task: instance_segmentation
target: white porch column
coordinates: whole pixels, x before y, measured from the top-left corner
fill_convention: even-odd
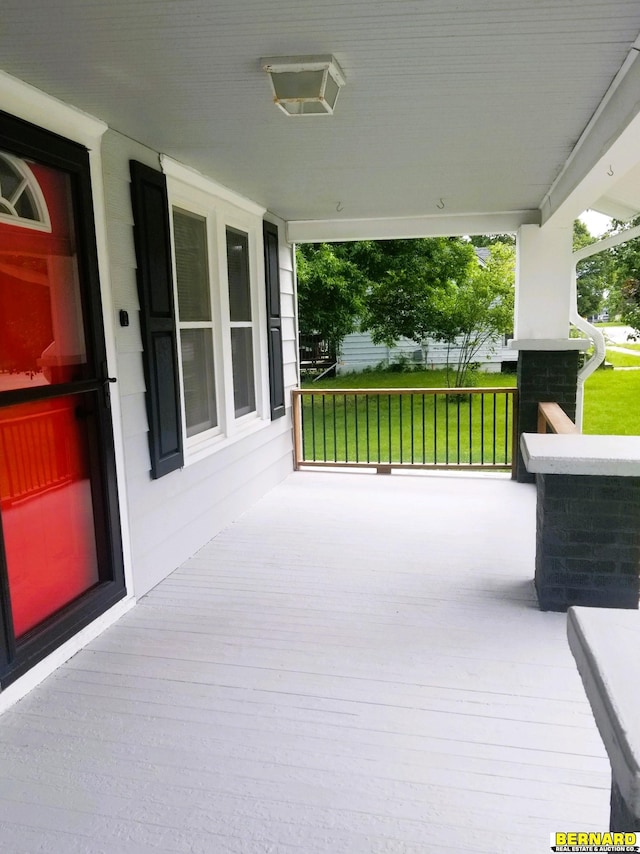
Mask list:
[[[572,266],[572,227],[557,228],[551,227],[541,228],[535,225],[522,225],[517,234],[517,246],[514,336],[516,348],[522,342],[544,340],[548,343],[539,349],[561,349],[559,341],[569,340],[570,289]],[[552,340],[558,342],[557,348],[551,346]]]
[[[517,431],[519,437],[525,432],[537,432],[538,403],[545,401],[558,403],[571,419],[575,419],[579,350],[586,346],[585,339],[569,339],[572,271],[572,227],[540,227],[533,225],[522,225],[518,231],[517,248],[515,323],[515,338],[511,346],[518,350],[518,378],[519,400]],[[519,481],[532,482],[535,476],[527,471],[519,447],[515,473]]]

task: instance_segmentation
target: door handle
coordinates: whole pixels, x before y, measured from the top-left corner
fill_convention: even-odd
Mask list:
[[[104,403],[106,408],[110,409],[111,404],[110,385],[117,382],[117,378],[108,376],[108,367],[106,362],[103,362],[102,368]]]

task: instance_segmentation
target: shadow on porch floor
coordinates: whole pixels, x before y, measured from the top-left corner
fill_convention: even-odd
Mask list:
[[[428,854],[432,852],[545,852],[555,830],[605,830],[608,822],[609,767],[565,639],[565,615],[538,612],[533,591],[535,489],[500,476],[394,475],[295,473],[142,600],[134,609],[0,719],[0,850],[20,854],[39,852],[134,854],[181,852],[208,854]]]

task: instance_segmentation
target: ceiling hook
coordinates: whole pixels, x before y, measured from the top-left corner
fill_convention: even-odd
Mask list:
[[[340,212],[345,209],[344,208],[341,201],[339,201],[336,207],[336,211],[339,212]]]
[[[441,210],[445,208],[445,204],[443,199],[441,197],[436,205],[437,208]]]
[[[610,164],[608,171],[607,170],[607,175],[611,177],[612,176],[614,175],[614,172],[611,165]]]

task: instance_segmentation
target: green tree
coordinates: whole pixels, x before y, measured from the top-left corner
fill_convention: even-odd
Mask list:
[[[356,329],[363,310],[362,299],[368,283],[358,266],[345,257],[332,244],[304,244],[297,247],[298,311],[300,335],[316,335],[329,344],[334,352],[338,352],[344,337]]]
[[[599,313],[604,304],[606,296],[614,278],[613,257],[610,252],[605,251],[596,254],[579,262],[577,269],[577,303],[578,313],[585,318]],[[579,220],[575,220],[573,227],[573,250],[575,251],[596,242],[596,238],[591,235],[586,225]]]
[[[384,343],[391,347],[402,337],[413,341],[422,348],[426,360],[427,339],[431,337],[441,338],[442,308],[448,288],[468,278],[478,261],[471,243],[449,238],[423,238],[416,240],[379,241],[372,247],[361,246],[355,251],[367,256],[360,261],[365,266],[371,286],[365,298],[364,329],[370,331],[374,343]]]
[[[449,378],[454,371],[453,384],[458,387],[469,384],[470,370],[481,347],[493,342],[497,336],[508,333],[513,327],[515,263],[515,247],[495,242],[491,248],[491,252],[484,267],[477,264],[472,267],[469,276],[449,283],[439,307],[440,314],[437,337],[448,343],[447,369]],[[458,348],[458,360],[453,367],[450,361],[449,354],[454,346]]]
[[[449,373],[454,385],[461,386],[468,382],[470,368],[479,349],[497,335],[507,333],[513,326],[515,251],[513,247],[497,242],[493,243],[487,265],[481,268],[471,242],[449,238],[425,238],[418,241],[390,241],[391,246],[381,246],[373,256],[376,265],[368,271],[375,283],[365,297],[365,328],[370,329],[374,342],[392,346],[401,337],[414,341],[422,348],[425,359],[428,337],[447,342],[449,356],[455,346],[459,357]]]
[[[636,238],[613,248],[610,253],[612,257],[613,272],[611,294],[609,300],[610,314],[619,314],[624,321],[634,328],[636,337],[640,337],[640,238]],[[633,226],[640,225],[640,216],[631,222],[625,223],[614,221],[611,230],[611,234],[616,234]]]
[[[496,243],[499,243],[515,247],[516,245],[516,237],[514,233],[508,233],[504,234],[475,235],[470,237],[471,243],[476,247],[481,248],[485,247],[489,248]]]

